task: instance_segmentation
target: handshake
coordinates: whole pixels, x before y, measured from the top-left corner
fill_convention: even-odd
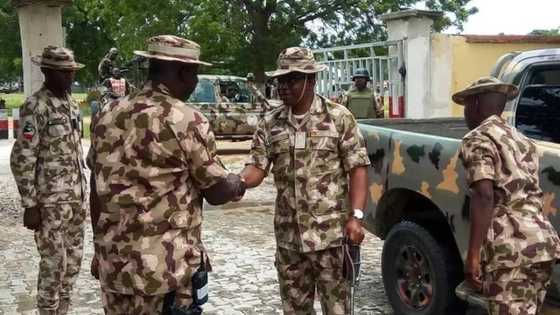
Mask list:
[[[212,205],[221,205],[231,201],[237,201],[241,200],[244,195],[246,188],[245,180],[239,175],[233,174],[231,173],[217,183],[210,187],[202,190],[202,193],[207,202]]]

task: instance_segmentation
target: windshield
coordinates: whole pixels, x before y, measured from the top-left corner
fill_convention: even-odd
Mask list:
[[[187,102],[194,103],[212,103],[216,102],[213,83],[210,79],[200,79],[194,91],[189,98]]]

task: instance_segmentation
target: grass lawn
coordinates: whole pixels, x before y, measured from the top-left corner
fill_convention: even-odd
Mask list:
[[[13,108],[17,108],[21,106],[25,100],[25,98],[23,93],[13,93],[11,94],[0,94],[0,98],[4,99],[6,102],[6,107],[10,110]],[[73,95],[72,93],[73,98],[79,103],[86,99],[87,94],[85,93],[74,93]],[[81,108],[84,113],[85,116],[85,108]],[[89,108],[87,108],[87,112],[89,115]]]
[[[8,110],[10,116],[11,114],[11,109],[15,108],[19,108],[24,102],[25,98],[23,93],[13,93],[11,94],[0,94],[0,98],[4,99],[6,102],[6,107]],[[83,117],[85,118],[83,126],[84,130],[84,138],[89,139],[90,131],[90,123],[91,111],[88,105],[85,107],[80,105],[80,109]],[[73,93],[72,95],[75,101],[80,103],[86,99],[87,95],[86,93]]]

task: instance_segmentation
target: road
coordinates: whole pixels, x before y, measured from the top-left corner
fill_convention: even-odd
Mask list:
[[[280,314],[280,303],[276,273],[273,263],[275,248],[273,229],[273,205],[276,192],[270,177],[258,188],[248,191],[243,201],[219,207],[206,207],[204,214],[203,239],[208,249],[214,270],[210,275],[210,301],[205,307],[205,314],[227,315],[246,314]],[[35,314],[36,278],[39,259],[31,232],[23,228],[21,214],[16,187],[9,170],[8,159],[12,141],[0,141],[0,225],[0,314]],[[356,294],[357,314],[373,315],[392,314],[384,293],[380,270],[380,264],[382,241],[368,233],[363,248],[363,275]],[[98,282],[89,275],[89,267],[93,252],[91,234],[88,221],[85,242],[85,253],[81,272],[75,289],[71,314],[103,314],[100,299]],[[246,155],[226,155],[223,159],[227,167],[234,173],[242,169]],[[246,146],[246,143],[219,143],[218,148]],[[320,315],[318,302],[315,307]]]

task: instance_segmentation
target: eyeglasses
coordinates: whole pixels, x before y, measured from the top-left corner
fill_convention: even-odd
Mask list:
[[[304,80],[307,76],[303,74],[289,74],[287,75],[281,76],[277,78],[276,78],[275,82],[277,86],[284,85],[284,84],[290,86],[294,85],[296,83],[301,80]]]

